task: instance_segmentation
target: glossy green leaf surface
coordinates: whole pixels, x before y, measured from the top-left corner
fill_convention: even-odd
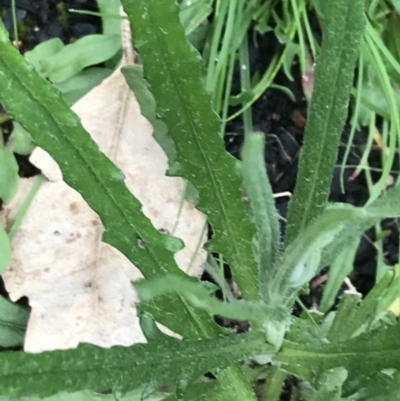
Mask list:
[[[199,55],[186,39],[184,30],[179,21],[179,10],[174,0],[123,0],[122,4],[130,19],[134,40],[144,64],[144,76],[148,81],[158,107],[157,111],[165,123],[174,142],[177,154],[175,162],[170,166],[169,174],[184,177],[195,187],[199,194],[197,208],[206,214],[213,229],[214,235],[207,248],[222,254],[232,267],[234,276],[244,297],[250,300],[257,300],[259,296],[258,285],[258,271],[252,249],[252,239],[255,233],[255,228],[248,215],[241,197],[241,177],[236,170],[234,158],[225,151],[223,141],[219,134],[220,124],[218,117],[212,109],[210,94],[206,92],[203,82],[204,72]]]
[[[124,393],[146,384],[153,389],[178,379],[190,382],[209,370],[224,368],[239,360],[270,351],[272,347],[264,342],[264,334],[257,332],[247,334],[196,340],[179,340],[164,336],[164,340],[127,347],[116,346],[109,349],[104,349],[90,345],[80,345],[76,350],[47,352],[40,354],[29,354],[21,352],[8,352],[0,353],[0,395],[18,396],[28,394],[43,396],[50,395],[61,390],[72,392],[85,389],[110,388]]]

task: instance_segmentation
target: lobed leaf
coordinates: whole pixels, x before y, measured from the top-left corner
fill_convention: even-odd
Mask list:
[[[144,74],[149,83],[157,104],[159,114],[167,126],[176,148],[176,159],[169,169],[170,175],[183,177],[195,187],[199,195],[197,208],[206,214],[215,234],[207,246],[210,251],[221,253],[232,267],[235,279],[239,286],[244,297],[250,300],[257,300],[259,296],[257,263],[254,258],[252,247],[252,239],[255,233],[254,225],[250,220],[241,197],[241,178],[235,168],[235,160],[225,151],[223,140],[219,135],[220,124],[217,114],[212,110],[210,94],[206,92],[203,82],[203,68],[200,62],[198,53],[187,41],[184,30],[179,21],[179,10],[174,0],[123,0],[122,3],[131,23],[133,37],[144,64]]]
[[[103,240],[119,250],[147,277],[169,272],[179,275],[185,275],[176,264],[173,255],[181,246],[181,241],[157,231],[149,220],[141,211],[142,206],[126,187],[123,174],[101,151],[82,126],[77,116],[73,113],[55,88],[40,76],[9,42],[7,33],[0,21],[0,51],[2,55],[0,59],[0,100],[9,114],[13,117],[30,133],[36,144],[49,152],[59,165],[63,173],[64,181],[79,192],[94,211],[101,217],[105,230]],[[151,310],[156,319],[184,336],[196,336],[215,333],[218,329],[210,316],[199,309],[196,313],[178,298],[171,296],[168,300],[163,298]],[[177,314],[177,309],[183,312]]]
[[[109,349],[104,349],[87,344],[81,345],[76,350],[46,352],[41,354],[29,354],[21,352],[8,352],[0,353],[0,395],[19,396],[28,394],[42,396],[47,396],[62,390],[70,392],[87,389],[108,388],[125,393],[142,385],[148,385],[155,388],[179,379],[190,382],[211,369],[223,369],[235,362],[258,354],[271,352],[271,347],[264,342],[264,335],[258,331],[244,334],[197,340],[179,340],[165,336],[163,341],[153,342],[126,347],[116,346]]]

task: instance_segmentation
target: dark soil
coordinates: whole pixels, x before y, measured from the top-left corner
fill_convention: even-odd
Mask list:
[[[268,89],[255,104],[253,108],[253,120],[255,128],[265,133],[266,140],[265,159],[270,180],[275,193],[293,192],[295,186],[299,155],[302,145],[305,125],[307,121],[307,103],[304,96],[299,68],[295,64],[293,71],[294,80],[290,81],[282,72],[277,76],[275,83],[289,88],[295,96],[295,101],[290,100],[288,96],[278,89]],[[69,8],[89,10],[97,10],[96,0],[16,0],[18,11],[20,46],[22,52],[31,49],[37,44],[54,37],[60,37],[66,44],[85,35],[101,32],[101,21],[98,17],[68,13]],[[362,172],[357,178],[353,174],[362,154],[363,148],[366,144],[367,134],[365,130],[357,131],[344,175],[344,193],[340,187],[340,167],[348,139],[350,128],[347,124],[343,133],[331,189],[330,200],[362,206],[369,197],[365,178]],[[364,295],[372,288],[375,278],[377,253],[373,243],[375,239],[372,229],[363,238],[358,249],[354,270],[350,277],[354,286]],[[276,50],[281,46],[271,32],[262,36],[250,31],[249,35],[251,71],[263,73],[267,68]],[[392,265],[398,262],[398,250],[399,227],[398,221],[392,219],[382,222],[382,228],[390,230],[390,234],[383,240],[386,264]],[[238,158],[243,141],[243,125],[240,117],[228,124],[226,135],[226,149]],[[309,295],[303,297],[303,302],[310,307],[318,304],[323,289],[325,272],[321,272],[319,281],[313,281]],[[12,33],[12,21],[10,9],[11,0],[0,0],[3,19],[8,28]],[[282,234],[285,229],[285,220],[289,197],[281,197],[275,201],[282,219]],[[21,176],[29,176],[37,173],[24,156],[18,158]],[[380,162],[380,149],[375,147],[370,156],[370,165],[376,169],[375,179],[379,176]],[[240,84],[238,75],[234,81],[233,93],[239,92]],[[399,162],[398,158],[392,175],[396,178],[399,170]],[[313,28],[318,38],[322,36],[316,23]],[[0,278],[0,293],[5,294],[5,290]],[[238,330],[243,330],[241,325]]]

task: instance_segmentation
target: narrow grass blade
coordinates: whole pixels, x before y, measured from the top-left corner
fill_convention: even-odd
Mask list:
[[[266,302],[271,278],[274,273],[273,268],[280,254],[280,230],[277,212],[272,189],[266,171],[264,157],[264,137],[262,133],[250,133],[246,136],[244,146],[242,150],[242,157],[243,163],[242,168],[244,179],[244,184],[250,199],[257,230],[256,238],[258,243],[257,247],[259,262],[259,279],[261,296]]]
[[[176,161],[170,168],[170,175],[183,177],[195,187],[199,194],[197,208],[206,214],[215,234],[207,246],[210,251],[221,253],[232,267],[235,279],[244,297],[250,300],[257,300],[259,296],[257,267],[252,250],[252,239],[255,233],[255,227],[247,215],[240,191],[241,179],[235,168],[235,160],[225,151],[223,140],[219,135],[220,122],[211,107],[211,96],[205,90],[203,82],[204,70],[200,62],[198,52],[186,41],[184,29],[179,22],[179,11],[174,0],[123,0],[122,3],[131,23],[134,40],[144,64],[144,74],[149,83],[158,107],[158,113],[164,121],[175,144],[177,154]]]
[[[181,379],[191,382],[207,371],[225,368],[238,361],[260,354],[273,352],[272,347],[265,343],[263,334],[255,331],[241,335],[223,336],[199,340],[179,340],[165,336],[163,341],[152,342],[129,347],[115,346],[109,349],[104,349],[90,345],[81,345],[75,350],[46,352],[39,354],[29,354],[21,352],[8,352],[0,353],[0,394],[16,397],[23,395],[37,395],[43,397],[62,391],[70,392],[87,389],[109,388],[124,393],[146,384],[153,388]]]
[[[323,45],[316,64],[315,79],[315,88],[310,106],[303,150],[300,160],[298,176],[296,189],[291,201],[288,213],[288,224],[285,242],[288,246],[304,229],[308,224],[321,214],[326,206],[340,138],[347,113],[349,97],[352,86],[355,65],[359,51],[360,41],[364,27],[364,0],[338,0],[329,2],[329,10],[327,14]]]

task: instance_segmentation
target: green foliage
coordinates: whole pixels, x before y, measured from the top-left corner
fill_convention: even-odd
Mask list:
[[[4,55],[0,63],[0,68],[4,74],[0,78],[1,100],[10,115],[14,117],[32,136],[36,144],[51,153],[62,169],[64,180],[82,194],[88,203],[102,218],[106,231],[103,239],[118,249],[140,268],[145,277],[168,272],[176,274],[183,274],[176,265],[172,254],[182,247],[179,240],[159,232],[141,212],[141,205],[132,195],[124,184],[122,172],[102,153],[81,125],[78,118],[70,109],[50,83],[42,79],[16,51],[7,40],[0,41],[0,48]],[[159,314],[160,309],[153,308],[158,321],[170,324],[170,328],[184,335],[192,335],[206,332],[213,333],[216,327],[208,315],[203,314],[203,318],[188,319],[186,315],[178,315],[176,321],[166,319],[165,311],[169,303],[171,313],[177,310],[187,310],[180,299],[176,298],[167,302],[161,300],[163,313]],[[144,242],[146,247],[138,245]],[[97,195],[103,193],[102,198]]]
[[[264,158],[264,138],[263,134],[257,133],[251,133],[245,137],[245,142],[242,152],[243,165],[242,167],[245,187],[251,199],[251,205],[256,223],[257,231],[257,252],[259,256],[259,269],[260,297],[265,301],[269,300],[268,291],[270,279],[275,273],[273,269],[280,255],[281,250],[280,231],[278,216],[273,196],[273,192],[266,173]]]
[[[11,255],[11,247],[9,238],[2,224],[0,224],[0,273],[3,273],[6,268],[7,268]]]
[[[343,0],[329,2],[329,11],[324,36],[324,42],[316,64],[314,91],[309,109],[303,150],[299,164],[299,170],[296,188],[289,207],[287,232],[285,241],[288,245],[300,234],[307,225],[323,212],[327,203],[333,170],[335,165],[340,137],[347,114],[349,97],[364,24],[363,6],[364,0],[347,1]]]
[[[1,147],[2,138],[0,138],[0,198],[5,202],[9,202],[14,196],[18,189],[18,184],[19,180],[18,173],[18,165],[12,150],[10,147]],[[2,136],[2,133],[0,129],[0,136]]]
[[[197,207],[206,214],[214,234],[207,247],[229,263],[244,299],[217,300],[214,287],[187,276],[177,266],[173,255],[182,247],[181,240],[158,232],[142,212],[140,202],[127,190],[121,171],[100,151],[68,106],[112,70],[92,66],[113,57],[120,47],[116,19],[104,20],[104,35],[92,35],[66,46],[55,39],[38,47],[24,59],[10,44],[4,27],[0,26],[0,101],[22,128],[0,150],[0,189],[8,201],[15,192],[16,163],[12,151],[29,152],[32,140],[50,153],[62,169],[65,181],[80,192],[105,225],[104,240],[118,249],[144,274],[144,280],[135,284],[140,300],[141,327],[149,344],[103,349],[82,343],[77,349],[32,355],[21,352],[0,353],[0,394],[8,396],[32,395],[42,397],[63,390],[92,401],[93,395],[79,390],[111,388],[118,397],[132,390],[131,396],[145,398],[167,384],[177,393],[168,395],[168,400],[256,401],[250,381],[258,379],[257,369],[246,376],[242,370],[270,363],[264,395],[269,400],[278,400],[287,374],[294,374],[304,381],[299,387],[307,400],[380,400],[381,393],[399,400],[397,385],[400,356],[399,324],[388,309],[399,293],[400,279],[398,267],[383,276],[364,300],[351,290],[342,295],[337,309],[323,317],[306,310],[298,319],[289,314],[301,289],[323,267],[332,264],[321,307],[326,313],[336,300],[337,290],[353,264],[357,242],[365,230],[387,217],[400,217],[400,183],[379,198],[377,189],[365,207],[326,203],[340,135],[346,115],[356,59],[363,30],[363,1],[338,0],[326,6],[315,0],[314,5],[325,13],[324,42],[318,56],[315,88],[313,92],[296,192],[290,207],[285,249],[280,239],[278,217],[263,160],[264,136],[252,131],[250,110],[244,116],[247,133],[241,165],[226,153],[220,133],[221,123],[212,106],[226,114],[229,95],[228,86],[224,107],[220,105],[225,83],[232,77],[236,52],[240,48],[240,61],[248,68],[247,29],[254,16],[260,29],[270,29],[260,21],[272,15],[277,23],[274,33],[286,43],[285,51],[273,59],[266,75],[251,90],[250,73],[241,73],[243,91],[236,100],[246,110],[283,64],[290,76],[289,62],[298,54],[302,71],[306,69],[305,34],[314,54],[317,49],[308,32],[307,2],[283,0],[283,18],[271,11],[278,1],[239,0],[221,1],[212,21],[216,37],[209,50],[207,80],[197,52],[184,36],[201,28],[202,19],[210,14],[212,1],[180,1],[180,9],[174,0],[122,0],[133,29],[133,37],[145,67],[124,67],[123,72],[145,116],[154,127],[154,136],[169,157],[169,175],[183,177],[198,194]],[[0,346],[21,345],[28,312],[0,297]],[[234,335],[214,323],[213,316],[250,321],[251,329],[247,334]],[[0,272],[7,266],[10,255],[10,240],[16,231],[13,227],[8,234],[0,225]],[[98,1],[103,15],[116,15],[120,1]],[[181,340],[163,335],[155,325],[154,319],[185,338]],[[372,34],[365,41],[372,56],[380,45]],[[212,371],[219,383],[196,381],[203,373]],[[45,78],[50,78],[67,99],[67,103]],[[241,21],[236,33],[233,21]],[[250,208],[243,202],[249,194]]]
[[[235,335],[196,340],[178,340],[159,333],[157,341],[151,341],[147,344],[138,344],[131,347],[115,346],[109,349],[104,349],[90,345],[83,344],[74,350],[47,352],[37,355],[24,353],[6,352],[0,354],[1,377],[0,386],[0,394],[14,396],[30,394],[45,396],[53,394],[62,389],[71,391],[109,387],[123,393],[134,389],[145,383],[152,390],[177,380],[191,382],[210,369],[222,369],[237,361],[262,353],[271,352],[271,346],[265,343],[262,333],[254,332],[241,335]],[[210,346],[214,350],[210,354]]]
[[[19,346],[23,345],[24,337],[29,315],[29,310],[11,302],[0,296],[0,347],[5,348]]]
[[[220,125],[218,117],[212,109],[210,96],[205,90],[202,80],[204,71],[199,60],[199,54],[186,40],[183,28],[179,23],[177,6],[171,0],[155,1],[141,0],[137,1],[121,1],[129,16],[136,45],[144,62],[144,76],[148,81],[158,107],[158,113],[165,123],[174,142],[177,154],[176,159],[170,165],[169,174],[183,177],[195,187],[199,195],[197,208],[206,214],[214,232],[213,238],[207,245],[208,250],[221,253],[232,267],[235,279],[245,297],[250,300],[257,300],[259,296],[258,285],[258,271],[252,249],[252,238],[255,231],[254,226],[246,212],[240,193],[241,178],[235,168],[235,160],[225,151],[223,141],[218,134]]]
[[[104,79],[111,74],[112,69],[103,67],[96,67],[96,65],[108,60],[116,54],[121,49],[120,28],[120,21],[115,19],[118,29],[117,33],[112,33],[100,35],[90,35],[78,40],[72,44],[66,45],[58,38],[53,38],[38,45],[32,50],[25,53],[25,57],[42,76],[51,80],[60,91],[70,106],[96,86]],[[114,32],[113,26],[115,25],[107,23],[107,31]]]
[[[348,371],[348,380],[351,381],[364,377],[368,377],[377,372],[387,369],[394,369],[398,370],[400,366],[400,349],[399,322],[394,325],[374,331],[369,332],[345,341],[328,344],[311,344],[285,343],[280,352],[276,357],[276,361],[282,364],[282,368],[308,381],[317,383],[322,375],[331,369],[343,367]]]

